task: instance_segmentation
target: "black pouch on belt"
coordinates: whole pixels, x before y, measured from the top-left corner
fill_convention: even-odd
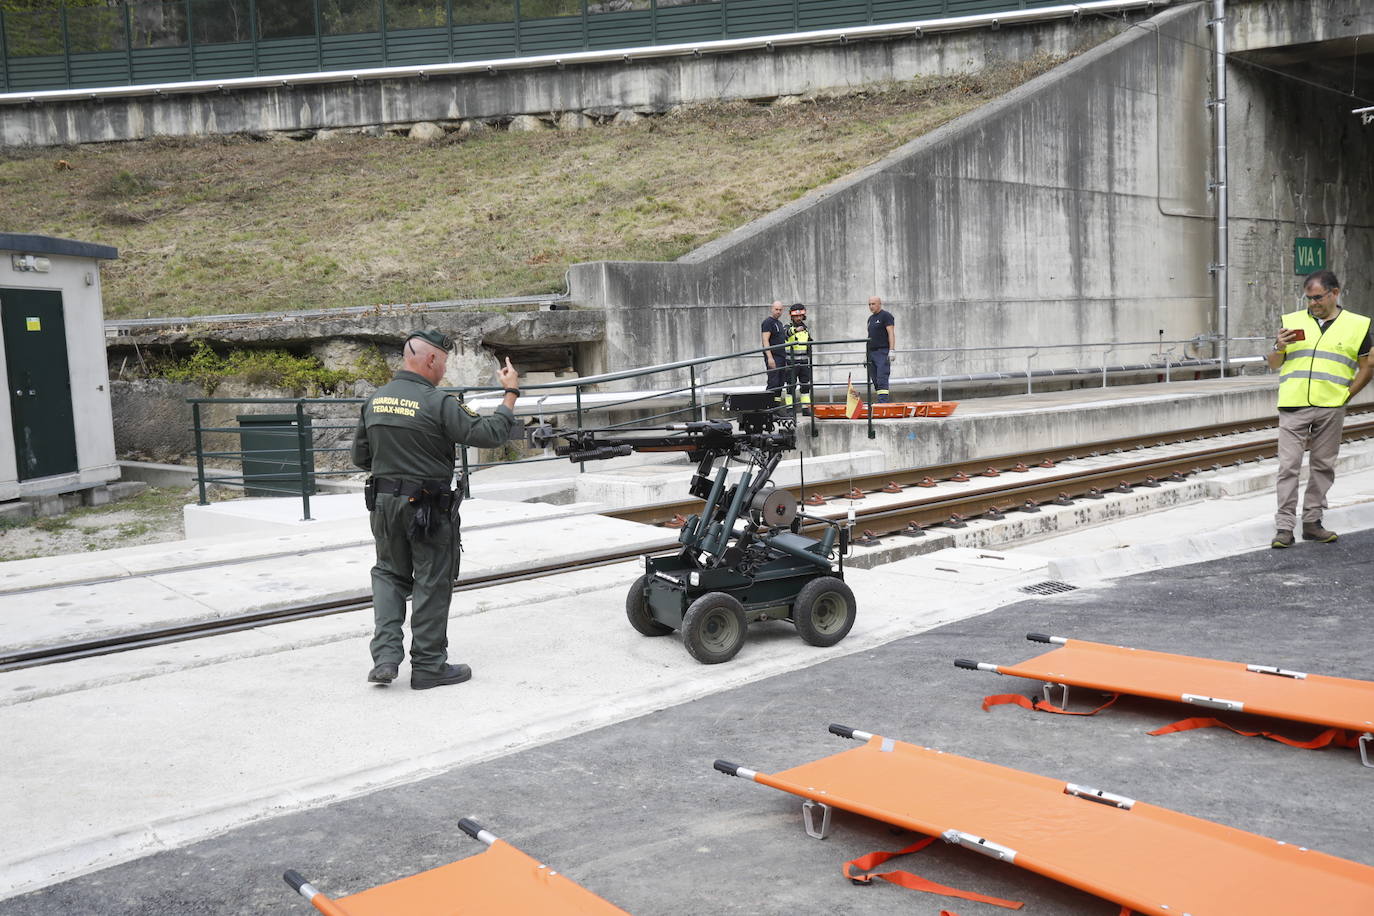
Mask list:
[[[365,508],[370,512],[375,511],[377,500],[377,482],[375,477],[370,477],[365,481],[364,490],[364,494]]]
[[[401,492],[415,508],[415,512],[407,528],[407,535],[412,538],[427,538],[432,534],[439,520],[448,509],[447,502],[451,497],[445,482],[425,481],[419,484],[407,482],[403,485]]]

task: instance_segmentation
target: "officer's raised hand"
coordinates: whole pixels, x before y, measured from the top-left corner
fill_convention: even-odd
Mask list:
[[[504,404],[508,407],[513,408],[521,392],[518,386],[519,376],[512,364],[509,357],[506,357],[505,365],[498,368],[498,379],[505,390]]]

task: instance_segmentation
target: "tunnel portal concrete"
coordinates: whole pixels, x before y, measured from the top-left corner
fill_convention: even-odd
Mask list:
[[[1211,268],[1217,261],[1212,183],[1216,170],[1211,119],[1211,3],[1195,3],[1165,11],[985,107],[903,147],[885,159],[669,264],[609,262],[575,265],[569,278],[576,302],[607,309],[609,370],[752,347],[765,304],[776,298],[810,303],[813,324],[826,339],[862,337],[868,295],[879,294],[898,319],[899,347],[982,347],[1170,339],[1205,338],[1217,332]],[[1352,307],[1371,301],[1374,279],[1356,272],[1374,261],[1374,131],[1349,113],[1371,95],[1372,66],[1350,87],[1362,35],[1374,46],[1374,20],[1361,0],[1338,0],[1317,10],[1304,0],[1255,0],[1228,3],[1230,144],[1231,242],[1229,249],[1230,334],[1263,336],[1296,301],[1293,250],[1295,236],[1322,238]],[[1026,351],[905,359],[894,374],[905,376],[1023,368]]]

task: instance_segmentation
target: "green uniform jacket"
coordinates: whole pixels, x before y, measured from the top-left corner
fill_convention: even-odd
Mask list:
[[[371,397],[363,407],[351,451],[352,462],[377,477],[396,479],[449,481],[454,473],[454,444],[491,448],[505,443],[517,420],[511,410],[503,404],[491,415],[482,417],[417,374],[403,370]]]

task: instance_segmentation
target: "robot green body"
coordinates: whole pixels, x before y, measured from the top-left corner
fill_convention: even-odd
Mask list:
[[[671,556],[645,558],[645,573],[634,582],[625,600],[629,623],[644,636],[662,636],[680,630],[688,653],[704,664],[729,661],[743,646],[748,624],[769,619],[792,621],[803,641],[816,646],[832,646],[848,635],[857,613],[854,595],[844,580],[843,561],[848,545],[848,530],[834,521],[801,513],[791,493],[770,483],[783,452],[795,448],[795,421],[773,408],[767,395],[732,395],[727,406],[739,414],[739,428],[725,420],[700,421],[646,430],[538,430],[532,440],[541,445],[560,437],[569,443],[554,450],[576,462],[615,457],[637,451],[686,451],[699,462],[689,492],[705,501],[701,512],[687,519],[679,538],[682,550]],[[803,520],[824,527],[820,539],[802,533]],[[746,462],[733,483],[728,481],[731,458]]]

